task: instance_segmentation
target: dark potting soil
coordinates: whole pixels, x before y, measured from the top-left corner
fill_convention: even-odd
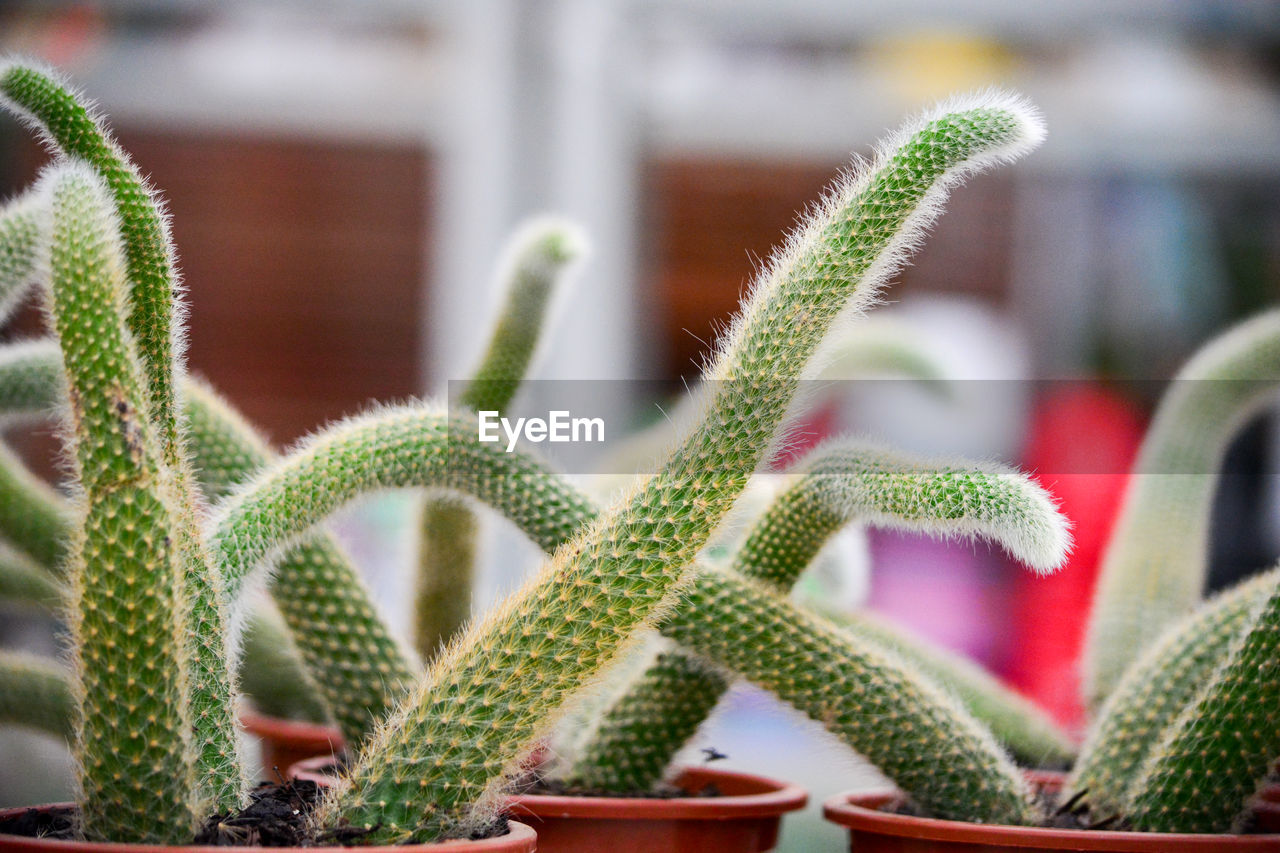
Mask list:
[[[239,813],[213,816],[207,820],[191,844],[226,847],[311,847],[319,845],[357,845],[368,831],[349,827],[326,830],[317,837],[309,831],[308,817],[320,798],[320,786],[304,779],[285,783],[261,783],[250,795],[250,803]],[[61,840],[76,840],[78,816],[74,806],[55,809],[27,809],[11,818],[0,820],[0,833],[29,837],[44,837]],[[470,836],[470,840],[478,840],[508,833],[507,819],[500,818],[487,828]]]

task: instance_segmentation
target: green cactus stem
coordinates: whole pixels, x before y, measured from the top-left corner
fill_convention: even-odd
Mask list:
[[[358,744],[417,676],[417,663],[388,630],[355,568],[332,537],[317,534],[283,555],[276,571],[289,591],[278,602],[309,671],[348,742]],[[196,478],[205,497],[215,501],[277,457],[263,438],[207,384],[186,376],[181,384],[186,444],[195,461]],[[21,545],[58,560],[69,534],[70,517],[60,499],[0,448],[0,532],[23,537]],[[0,417],[24,416],[52,410],[60,396],[61,372],[56,342],[34,342],[15,353],[0,348]],[[248,648],[241,670],[247,680],[260,680],[259,670],[275,666],[255,653],[255,646]],[[27,390],[20,394],[7,391],[19,386]]]
[[[370,829],[369,842],[380,843],[463,834],[488,819],[520,757],[551,724],[565,699],[611,661],[636,631],[661,612],[656,609],[771,448],[804,367],[838,313],[864,309],[936,212],[947,187],[968,172],[1017,155],[1036,144],[1041,134],[1038,120],[1020,101],[993,97],[950,105],[901,131],[861,179],[842,181],[814,217],[776,255],[720,347],[706,377],[714,381],[696,426],[654,477],[561,549],[541,574],[443,652],[422,683],[360,755],[347,782],[328,797],[319,818]]]
[[[72,517],[64,499],[47,484],[31,473],[7,446],[0,444],[0,534],[41,565],[47,567],[57,575],[62,577],[66,557],[67,535]]]
[[[60,584],[49,571],[40,566],[28,556],[7,544],[0,542],[0,602],[19,602],[32,605],[50,612],[56,611],[65,603],[63,590]]]
[[[45,658],[19,653],[0,651],[0,723],[28,727],[70,740],[73,734],[76,705],[71,686],[73,677],[65,668]]]
[[[28,194],[7,202],[0,210],[0,322],[11,315],[31,287],[40,280],[42,273],[40,245],[43,213],[40,209],[40,201]]]
[[[329,721],[328,709],[320,696],[319,689],[308,673],[286,625],[278,611],[267,602],[261,602],[255,607],[242,636],[242,665],[240,669],[240,688],[259,712],[283,719],[297,719],[322,723]]]
[[[577,227],[556,219],[539,217],[518,229],[508,245],[499,276],[504,294],[500,313],[479,366],[458,397],[459,404],[473,411],[505,412],[533,361],[553,296],[569,270],[584,253],[586,240]],[[426,496],[420,527],[421,540],[414,609],[414,635],[418,653],[427,660],[470,618],[478,520],[469,506],[455,497]]]
[[[1071,792],[1083,792],[1096,818],[1123,811],[1129,790],[1168,728],[1210,682],[1252,623],[1252,617],[1280,583],[1280,570],[1274,570],[1241,583],[1213,599],[1169,629],[1135,661],[1102,708],[1089,733],[1065,789]]]
[[[95,175],[84,167],[67,166],[49,178],[53,208],[51,313],[72,395],[68,428],[74,444],[78,479],[85,494],[73,549],[75,603],[72,624],[85,709],[75,748],[83,770],[81,807],[83,831],[87,839],[180,844],[189,839],[207,804],[195,797],[197,762],[191,744],[193,725],[183,680],[191,669],[178,600],[182,559],[171,538],[178,507],[149,420],[144,378],[124,322],[128,286],[112,209]]]
[[[1019,770],[1000,750],[991,734],[950,696],[893,654],[855,640],[843,631],[795,607],[760,583],[703,567],[686,590],[682,604],[668,615],[661,628],[664,635],[771,691],[821,724],[871,761],[928,812],[941,818],[989,823],[1032,824],[1038,817]]]
[[[1240,427],[1274,397],[1280,377],[1280,311],[1272,311],[1246,321],[1206,345],[1183,367],[1160,405],[1141,448],[1121,514],[1104,558],[1086,640],[1085,671],[1086,699],[1094,709],[1106,699],[1134,658],[1170,624],[1193,610],[1202,598],[1206,570],[1211,506],[1225,449]]]
[[[0,101],[33,129],[54,152],[86,161],[103,178],[110,190],[118,216],[131,301],[127,323],[137,343],[144,372],[150,408],[159,427],[159,440],[166,460],[172,465],[178,456],[178,424],[174,385],[174,354],[181,351],[180,316],[173,311],[174,290],[178,285],[165,215],[155,192],[143,181],[140,172],[79,97],[52,72],[9,61],[0,62]]]
[[[923,532],[938,536],[983,536],[1002,544],[1015,556],[1039,572],[1059,567],[1070,548],[1068,526],[1048,495],[1027,477],[1007,467],[986,463],[957,463],[922,459],[860,442],[836,440],[815,448],[795,470],[794,483],[774,501],[750,531],[732,560],[740,574],[768,584],[778,593],[787,594],[832,535],[851,522]],[[661,779],[674,756],[703,720],[681,715],[684,729],[673,721],[636,742],[631,733],[654,706],[693,704],[695,696],[709,697],[711,706],[727,687],[720,675],[695,666],[682,678],[667,661],[639,681],[634,693],[623,694],[601,717],[597,731],[567,774],[575,785],[624,791],[649,789]],[[891,647],[957,694],[984,722],[996,726],[998,735],[1040,760],[1070,756],[1071,744],[1042,712],[957,655],[934,650],[866,617],[845,625],[858,642],[873,649]],[[665,698],[654,695],[660,687],[671,691]]]
[[[1280,752],[1280,586],[1273,583],[1270,595],[1250,621],[1251,626],[1234,645],[1227,662],[1164,735],[1131,791],[1127,818],[1140,831],[1205,833],[1242,832],[1250,801],[1270,773]]]

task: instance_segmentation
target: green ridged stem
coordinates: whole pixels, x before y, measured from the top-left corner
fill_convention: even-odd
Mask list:
[[[60,371],[59,354],[56,342],[48,338],[7,344],[0,348],[0,416],[6,419],[46,417],[55,414],[55,406],[65,399],[64,380]]]
[[[103,179],[110,190],[118,216],[130,297],[128,325],[137,343],[146,381],[145,388],[158,429],[164,458],[172,465],[178,457],[178,424],[174,387],[174,358],[180,336],[173,304],[177,282],[166,222],[161,206],[133,163],[76,94],[53,73],[10,61],[0,63],[0,101],[34,130],[57,153],[87,162]]]
[[[1173,626],[1132,665],[1103,706],[1086,739],[1079,761],[1065,785],[1068,792],[1083,792],[1096,819],[1123,811],[1130,789],[1138,779],[1144,765],[1173,722],[1197,698],[1251,624],[1252,617],[1280,582],[1280,570],[1275,570],[1236,585]]]
[[[1107,698],[1135,657],[1168,626],[1196,608],[1202,596],[1208,563],[1209,528],[1212,504],[1226,447],[1241,426],[1273,399],[1280,380],[1280,311],[1271,311],[1243,322],[1200,349],[1180,371],[1158,409],[1142,445],[1118,521],[1104,557],[1086,639],[1084,667],[1086,701],[1095,708]]]
[[[472,411],[493,411],[504,414],[528,370],[538,346],[552,297],[584,250],[586,240],[575,225],[549,218],[537,218],[519,228],[509,243],[499,275],[504,296],[500,311],[479,366],[458,397],[458,403]],[[419,566],[414,606],[414,642],[422,659],[429,659],[470,619],[476,546],[477,520],[470,507],[458,498],[426,496],[420,524]]]
[[[997,740],[1023,765],[1033,767],[1063,767],[1075,757],[1077,750],[1071,739],[1039,706],[1007,686],[985,669],[970,659],[926,640],[872,614],[866,612],[851,614],[824,614],[843,629],[859,647],[866,645],[890,650],[914,668],[954,695],[970,714],[991,729]]]
[[[63,576],[67,545],[67,533],[72,522],[72,516],[63,498],[45,482],[34,476],[7,446],[0,444],[0,535],[58,576]]]
[[[8,201],[0,211],[0,321],[7,319],[17,307],[30,288],[38,282],[43,274],[40,243],[45,225],[41,202],[28,194]]]
[[[177,599],[192,627],[183,638],[193,656],[187,687],[192,705],[193,723],[211,798],[224,810],[242,803],[246,779],[238,778],[238,736],[230,709],[234,703],[225,645],[226,603],[220,580],[201,553],[194,497],[181,440],[174,380],[180,370],[181,314],[173,309],[178,282],[165,218],[159,203],[133,163],[71,89],[54,75],[36,68],[9,61],[0,64],[0,100],[59,154],[85,163],[100,176],[110,193],[118,224],[128,294],[126,322],[137,347],[139,364],[146,382],[142,385],[163,461],[174,474],[173,494],[180,508],[172,534],[185,561],[179,573],[183,592]]]
[[[927,812],[939,818],[1001,824],[1033,824],[1039,819],[1020,771],[1001,751],[991,734],[948,695],[891,653],[855,641],[847,633],[795,607],[762,584],[735,575],[703,568],[685,591],[681,606],[669,614],[660,627],[664,635],[772,692],[819,723],[873,763]]]
[[[1127,816],[1132,826],[1141,831],[1203,833],[1242,832],[1250,801],[1272,770],[1280,751],[1280,586],[1273,586],[1269,597],[1250,620],[1251,626],[1229,654],[1228,661],[1164,736],[1131,791]]]
[[[191,745],[193,724],[183,682],[190,670],[178,600],[182,560],[171,539],[178,508],[147,413],[143,373],[124,321],[127,287],[112,209],[96,177],[86,169],[67,167],[48,178],[53,206],[51,316],[60,341],[71,394],[69,430],[73,438],[79,481],[85,493],[72,551],[75,602],[72,629],[83,688],[83,714],[75,753],[82,770],[81,819],[87,839],[175,844],[189,841],[205,804],[197,791],[197,761]]]
[[[30,727],[68,740],[73,736],[76,704],[71,686],[72,676],[65,668],[48,659],[26,654],[0,651],[0,724]]]
[[[945,536],[983,536],[1004,545],[1013,555],[1039,571],[1052,570],[1063,562],[1071,544],[1067,524],[1046,492],[1019,471],[993,464],[928,460],[861,442],[835,440],[817,447],[794,469],[793,483],[763,513],[732,558],[735,570],[786,595],[835,532],[855,522]],[[623,694],[602,717],[597,730],[568,775],[572,782],[586,787],[621,790],[648,789],[660,781],[670,762],[702,721],[685,718],[684,728],[669,724],[661,729],[672,737],[664,743],[655,732],[634,747],[654,750],[650,756],[622,750],[637,719],[656,704],[652,694],[659,684],[671,690],[667,703],[688,705],[696,695],[709,693],[710,706],[726,690],[723,678],[695,667],[683,681],[669,673],[654,673],[639,682],[636,695]],[[938,650],[932,655],[923,644],[859,619],[847,626],[860,643],[874,649],[890,644],[941,683],[960,693],[967,706],[1001,735],[1037,759],[1070,756],[1070,743],[1042,713],[972,664]]]
[[[307,670],[282,617],[275,608],[264,602],[255,607],[242,636],[242,664],[239,671],[241,690],[259,712],[283,719],[297,719],[320,723],[329,722],[328,710]]]
[[[417,663],[389,632],[355,567],[332,537],[318,534],[285,554],[275,570],[286,590],[277,600],[308,669],[349,743],[359,743],[417,676]],[[182,387],[185,440],[195,462],[195,477],[207,499],[216,500],[278,457],[263,438],[206,383],[184,376]],[[60,554],[68,535],[69,520],[60,499],[0,449],[0,530],[26,534],[26,544],[41,553]],[[56,342],[38,342],[9,357],[0,348],[0,390],[21,384],[31,392],[10,396],[0,391],[0,416],[21,415],[49,411],[56,403],[62,383]],[[256,679],[259,666],[272,666],[251,653],[241,664],[245,679]]]
[[[810,222],[776,255],[722,345],[707,377],[716,381],[697,426],[654,477],[563,548],[541,574],[442,653],[420,687],[362,752],[347,781],[327,797],[319,819],[370,828],[369,843],[421,840],[462,833],[486,820],[523,752],[548,727],[564,700],[613,658],[635,631],[660,612],[655,610],[771,448],[804,367],[838,313],[865,307],[935,211],[948,185],[969,171],[1015,156],[1039,141],[1039,122],[1019,101],[991,98],[925,117],[899,134],[862,180],[842,183]]]
[[[419,563],[414,596],[414,640],[419,656],[429,661],[467,621],[471,615],[478,518],[466,503],[454,497],[426,495],[420,521]]]
[[[264,568],[271,555],[290,544],[345,503],[376,490],[407,487],[448,489],[486,503],[521,528],[536,544],[549,549],[569,538],[591,511],[584,498],[549,487],[542,464],[523,453],[506,453],[501,445],[478,442],[476,420],[450,415],[428,404],[382,408],[348,420],[311,437],[281,461],[242,486],[218,506],[208,536],[211,551],[229,585],[237,594],[255,570]]]
[[[64,591],[52,573],[40,566],[28,556],[5,543],[0,542],[0,601],[25,603],[50,612],[58,611],[64,603]]]
[[[472,411],[505,411],[526,374],[538,347],[550,303],[569,270],[585,253],[585,238],[576,226],[560,220],[541,218],[530,221],[517,230],[505,252],[506,258],[500,274],[504,294],[499,315],[480,363],[458,397],[458,402]]]
[[[390,632],[357,570],[339,544],[329,535],[315,533],[284,552],[274,570],[273,598],[283,615],[308,671],[348,743],[358,745],[418,677],[418,663]],[[187,424],[186,443],[191,448],[204,492],[212,501],[233,492],[236,486],[278,461],[278,456],[244,419],[204,383],[188,380],[182,387]],[[258,663],[252,658],[245,661],[246,671]]]

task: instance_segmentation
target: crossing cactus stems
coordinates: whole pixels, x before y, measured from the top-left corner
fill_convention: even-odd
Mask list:
[[[585,253],[586,240],[576,225],[550,217],[540,217],[523,224],[511,239],[499,269],[503,296],[496,323],[478,367],[458,397],[458,404],[472,411],[505,412],[533,360],[551,303],[567,273]],[[415,641],[419,654],[429,659],[470,617],[473,566],[475,559],[477,520],[469,506],[456,498],[428,495],[423,508],[415,606]]]

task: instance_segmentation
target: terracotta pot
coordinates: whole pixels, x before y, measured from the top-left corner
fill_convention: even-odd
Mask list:
[[[210,846],[177,846],[67,841],[0,834],[0,851],[7,853],[226,853],[233,848]],[[434,852],[455,853],[533,853],[537,848],[536,832],[527,825],[510,820],[508,833],[504,836],[477,841],[453,841],[430,844],[395,846],[396,853]],[[244,849],[277,853],[351,853],[355,850],[379,848],[318,847],[301,848],[257,847]],[[0,809],[0,820],[24,813],[24,808]],[[34,807],[42,811],[65,807],[68,803]]]
[[[900,799],[899,792],[889,790],[840,794],[824,802],[824,817],[850,830],[850,851],[861,853],[993,853],[1016,850],[1053,850],[1114,851],[1118,853],[1180,853],[1194,851],[1280,851],[1280,834],[1230,835],[1148,833],[1098,830],[1094,831],[989,825],[914,817],[880,810]],[[1061,774],[1030,774],[1032,781],[1048,789],[1060,786]]]
[[[804,807],[808,796],[803,789],[762,777],[728,771],[699,768],[685,770],[674,782],[692,793],[713,783],[723,796],[662,799],[559,796],[527,794],[509,798],[510,813],[533,824],[539,836],[539,850],[548,853],[712,853],[719,850],[752,853],[770,850],[775,846],[782,814]]]
[[[262,763],[265,778],[272,778],[274,767],[282,774],[295,764],[305,759],[317,756],[329,757],[342,750],[345,744],[341,734],[336,727],[323,724],[282,719],[248,712],[240,714],[240,721],[245,730],[260,739],[262,748]]]

